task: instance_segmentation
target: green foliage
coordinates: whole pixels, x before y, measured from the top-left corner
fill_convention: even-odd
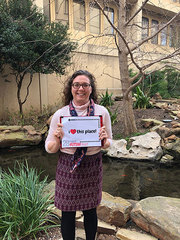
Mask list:
[[[150,101],[150,97],[146,96],[140,88],[139,85],[136,89],[136,94],[135,92],[134,96],[136,99],[136,101],[134,103],[134,108],[138,108],[139,109],[144,108],[142,109],[150,108],[151,106]]]
[[[107,109],[110,115],[111,121],[112,126],[119,121],[117,119],[118,114],[117,107],[114,113],[113,114],[109,107],[107,107]]]
[[[118,133],[114,135],[113,138],[114,140],[118,140],[123,138],[123,136],[119,133]]]
[[[168,87],[169,83],[169,81],[166,75],[167,75],[166,70],[161,70],[163,71],[156,71],[150,74],[146,73],[146,75],[144,81],[140,84],[139,85],[143,92],[147,95],[151,97],[152,97],[157,93],[159,93],[162,97],[163,98],[167,98],[165,99],[172,97]],[[132,71],[133,70],[129,70],[129,74],[131,78],[137,74]],[[136,89],[133,89],[133,94],[136,94]],[[140,76],[139,77],[139,78],[134,81],[134,83],[139,80]]]
[[[9,169],[9,173],[3,172],[0,173],[0,232],[0,238],[4,240],[6,239],[11,240],[17,239],[21,239],[31,234],[35,239],[35,235],[38,231],[45,230],[50,227],[52,227],[52,225],[45,224],[47,221],[50,214],[50,205],[52,201],[48,195],[43,194],[44,188],[46,185],[47,179],[40,181],[40,176],[35,169],[28,168],[27,164],[19,166],[19,170],[15,171],[15,173]]]
[[[180,72],[172,68],[166,68],[166,69],[159,71],[154,72],[150,74],[147,73],[147,74],[144,81],[139,85],[143,92],[152,97],[157,93],[159,93],[160,94],[162,98],[166,99],[171,98],[179,98],[180,96]]]
[[[107,88],[105,94],[101,94],[100,97],[101,97],[100,104],[101,105],[107,108],[108,111],[110,115],[111,119],[111,124],[114,125],[117,121],[117,114],[118,116],[117,108],[114,113],[111,111],[110,107],[114,104],[114,100],[112,98],[113,93],[109,94],[108,91],[108,90]]]
[[[101,94],[100,97],[101,97],[100,104],[101,105],[106,107],[111,106],[112,106],[114,102],[113,101],[112,97],[113,93],[110,94],[109,95],[108,90],[107,88],[105,94]]]
[[[22,103],[23,105],[28,98],[21,99],[21,89],[25,75],[30,73],[32,77],[34,73],[38,73],[49,74],[54,72],[61,75],[65,74],[65,68],[70,65],[72,51],[76,49],[77,44],[71,41],[68,32],[68,26],[64,26],[61,22],[57,22],[49,23],[45,16],[41,13],[33,2],[33,0],[0,0],[0,71],[7,63],[9,65],[17,85],[17,94],[21,115],[22,113]]]
[[[32,125],[34,126],[36,130],[41,130],[44,126],[46,124],[46,120],[54,113],[54,109],[57,109],[59,105],[58,106],[54,105],[55,106],[43,106],[42,112],[40,113],[38,109],[33,108],[31,105],[30,110],[24,112],[24,114],[23,119],[21,115],[18,111],[16,112],[11,112],[7,109],[5,112],[6,117],[2,120],[0,121],[0,125],[4,125],[2,124],[9,125],[18,125],[22,126],[27,125]]]
[[[149,94],[150,97],[152,97],[157,93],[159,93],[162,97],[163,98],[170,98],[170,95],[168,91],[168,83],[165,76],[165,72],[163,71],[156,71],[151,74],[147,75],[143,83],[141,84],[142,88],[143,91]]]
[[[63,75],[65,68],[69,65],[71,56],[70,53],[76,48],[76,44],[70,41],[68,33],[68,27],[60,23],[49,23],[45,18],[43,14],[39,12],[36,6],[34,5],[32,0],[10,0],[6,3],[2,0],[0,0],[0,16],[1,14],[0,23],[0,36],[1,54],[4,64],[8,63],[18,74],[22,73],[24,70],[24,73],[32,73],[36,72],[41,73],[50,73],[55,72]]]
[[[138,73],[133,72],[133,69],[129,69],[129,77],[133,77]]]
[[[171,97],[176,98],[180,98],[180,72],[172,68],[166,68],[164,72],[165,72],[166,80],[168,83],[168,84],[167,88],[169,93]]]

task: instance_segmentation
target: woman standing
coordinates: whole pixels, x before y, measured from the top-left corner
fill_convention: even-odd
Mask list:
[[[84,225],[86,236],[86,240],[94,240],[97,229],[97,219],[96,208],[100,203],[102,195],[102,164],[101,147],[75,148],[60,148],[60,141],[63,136],[63,125],[59,122],[61,116],[85,116],[102,115],[104,125],[99,129],[99,139],[103,141],[103,148],[109,147],[112,141],[111,120],[108,112],[106,108],[97,104],[97,96],[94,76],[87,71],[79,70],[74,73],[67,81],[64,91],[64,100],[65,106],[62,108],[55,112],[51,121],[49,132],[46,140],[45,147],[47,152],[54,153],[60,150],[60,154],[56,172],[55,204],[58,209],[62,210],[61,231],[64,240],[75,240],[75,219],[76,211],[83,211],[84,219]]]

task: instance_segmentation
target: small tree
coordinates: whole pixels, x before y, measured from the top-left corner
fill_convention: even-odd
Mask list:
[[[110,1],[105,1],[93,0],[97,5],[108,22],[113,29],[114,33],[113,32],[114,39],[118,52],[119,65],[121,86],[122,86],[123,102],[124,123],[125,135],[129,135],[137,131],[137,129],[133,109],[132,94],[132,90],[136,88],[145,78],[147,74],[146,73],[152,66],[156,66],[160,63],[165,66],[165,61],[171,60],[172,63],[179,63],[180,47],[178,43],[177,46],[173,46],[170,51],[166,50],[161,56],[158,51],[156,52],[155,45],[150,53],[146,45],[149,41],[153,42],[155,38],[157,38],[159,34],[166,35],[167,28],[171,26],[174,28],[178,26],[180,17],[180,11],[176,13],[169,12],[169,15],[166,14],[167,10],[162,10],[160,15],[163,16],[164,14],[164,23],[161,23],[158,27],[152,26],[151,33],[152,34],[148,35],[142,36],[143,31],[149,30],[148,28],[143,26],[140,20],[138,20],[138,16],[142,14],[144,10],[146,13],[146,6],[151,3],[153,5],[150,0],[135,0],[127,1],[129,0]],[[114,23],[111,18],[111,14],[106,11],[109,7],[112,2],[118,8],[117,9],[117,22]],[[137,69],[137,74],[130,78],[128,70],[129,66],[132,66]],[[160,10],[163,5],[163,0],[159,0],[158,3]],[[140,33],[140,39],[135,37],[136,33]],[[154,57],[154,53],[158,53]],[[173,40],[172,43],[174,45]]]
[[[70,63],[72,51],[76,48],[76,43],[71,41],[67,32],[68,28],[59,22],[57,23],[49,23],[45,17],[37,8],[33,3],[33,0],[0,0],[0,56],[1,68],[6,65],[9,65],[11,74],[14,75],[17,86],[17,96],[20,114],[23,115],[23,105],[26,101],[29,94],[29,88],[32,82],[34,73],[38,73],[49,74],[54,72],[62,75],[65,73],[65,69]],[[27,86],[27,91],[23,100],[21,96],[21,91],[23,82],[27,74],[29,74],[29,82]]]

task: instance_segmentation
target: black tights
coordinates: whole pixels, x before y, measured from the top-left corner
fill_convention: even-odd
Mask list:
[[[75,238],[75,217],[76,213],[75,211],[71,212],[62,211],[61,230],[63,240],[74,240]],[[94,208],[92,209],[83,211],[84,219],[84,225],[86,236],[86,240],[94,240],[95,238],[96,233],[97,229],[97,217],[96,208]]]

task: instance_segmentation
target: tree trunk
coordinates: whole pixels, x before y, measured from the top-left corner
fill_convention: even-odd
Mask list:
[[[23,77],[21,75],[17,75],[19,76],[16,76],[17,90],[17,97],[19,106],[19,110],[20,114],[22,117],[23,119],[23,110],[22,106],[23,106],[21,98],[21,90]]]
[[[124,134],[127,136],[137,131],[134,114],[133,109],[132,100],[132,96],[131,92],[127,95],[126,93],[131,84],[129,80],[128,61],[127,53],[127,49],[126,45],[121,36],[118,36],[119,46],[120,47],[119,54],[119,66],[121,83],[123,98],[123,103],[124,123]],[[126,18],[124,8],[125,10],[125,0],[119,0],[119,5],[120,3],[119,10],[119,16],[118,27],[120,31],[123,35],[126,40],[126,28],[125,24]]]
[[[123,96],[123,105],[124,121],[124,132],[125,136],[128,136],[132,134],[133,133],[137,132],[137,130],[135,120],[133,109],[132,102],[132,97],[128,96],[128,98],[124,98]]]
[[[125,55],[122,53],[120,53],[119,56],[119,62],[120,76],[122,89],[123,97],[123,104],[124,122],[124,132],[125,136],[128,136],[137,131],[134,114],[133,109],[132,95],[131,92],[127,95],[126,93],[128,88],[130,87],[129,76],[127,60],[127,55]]]

